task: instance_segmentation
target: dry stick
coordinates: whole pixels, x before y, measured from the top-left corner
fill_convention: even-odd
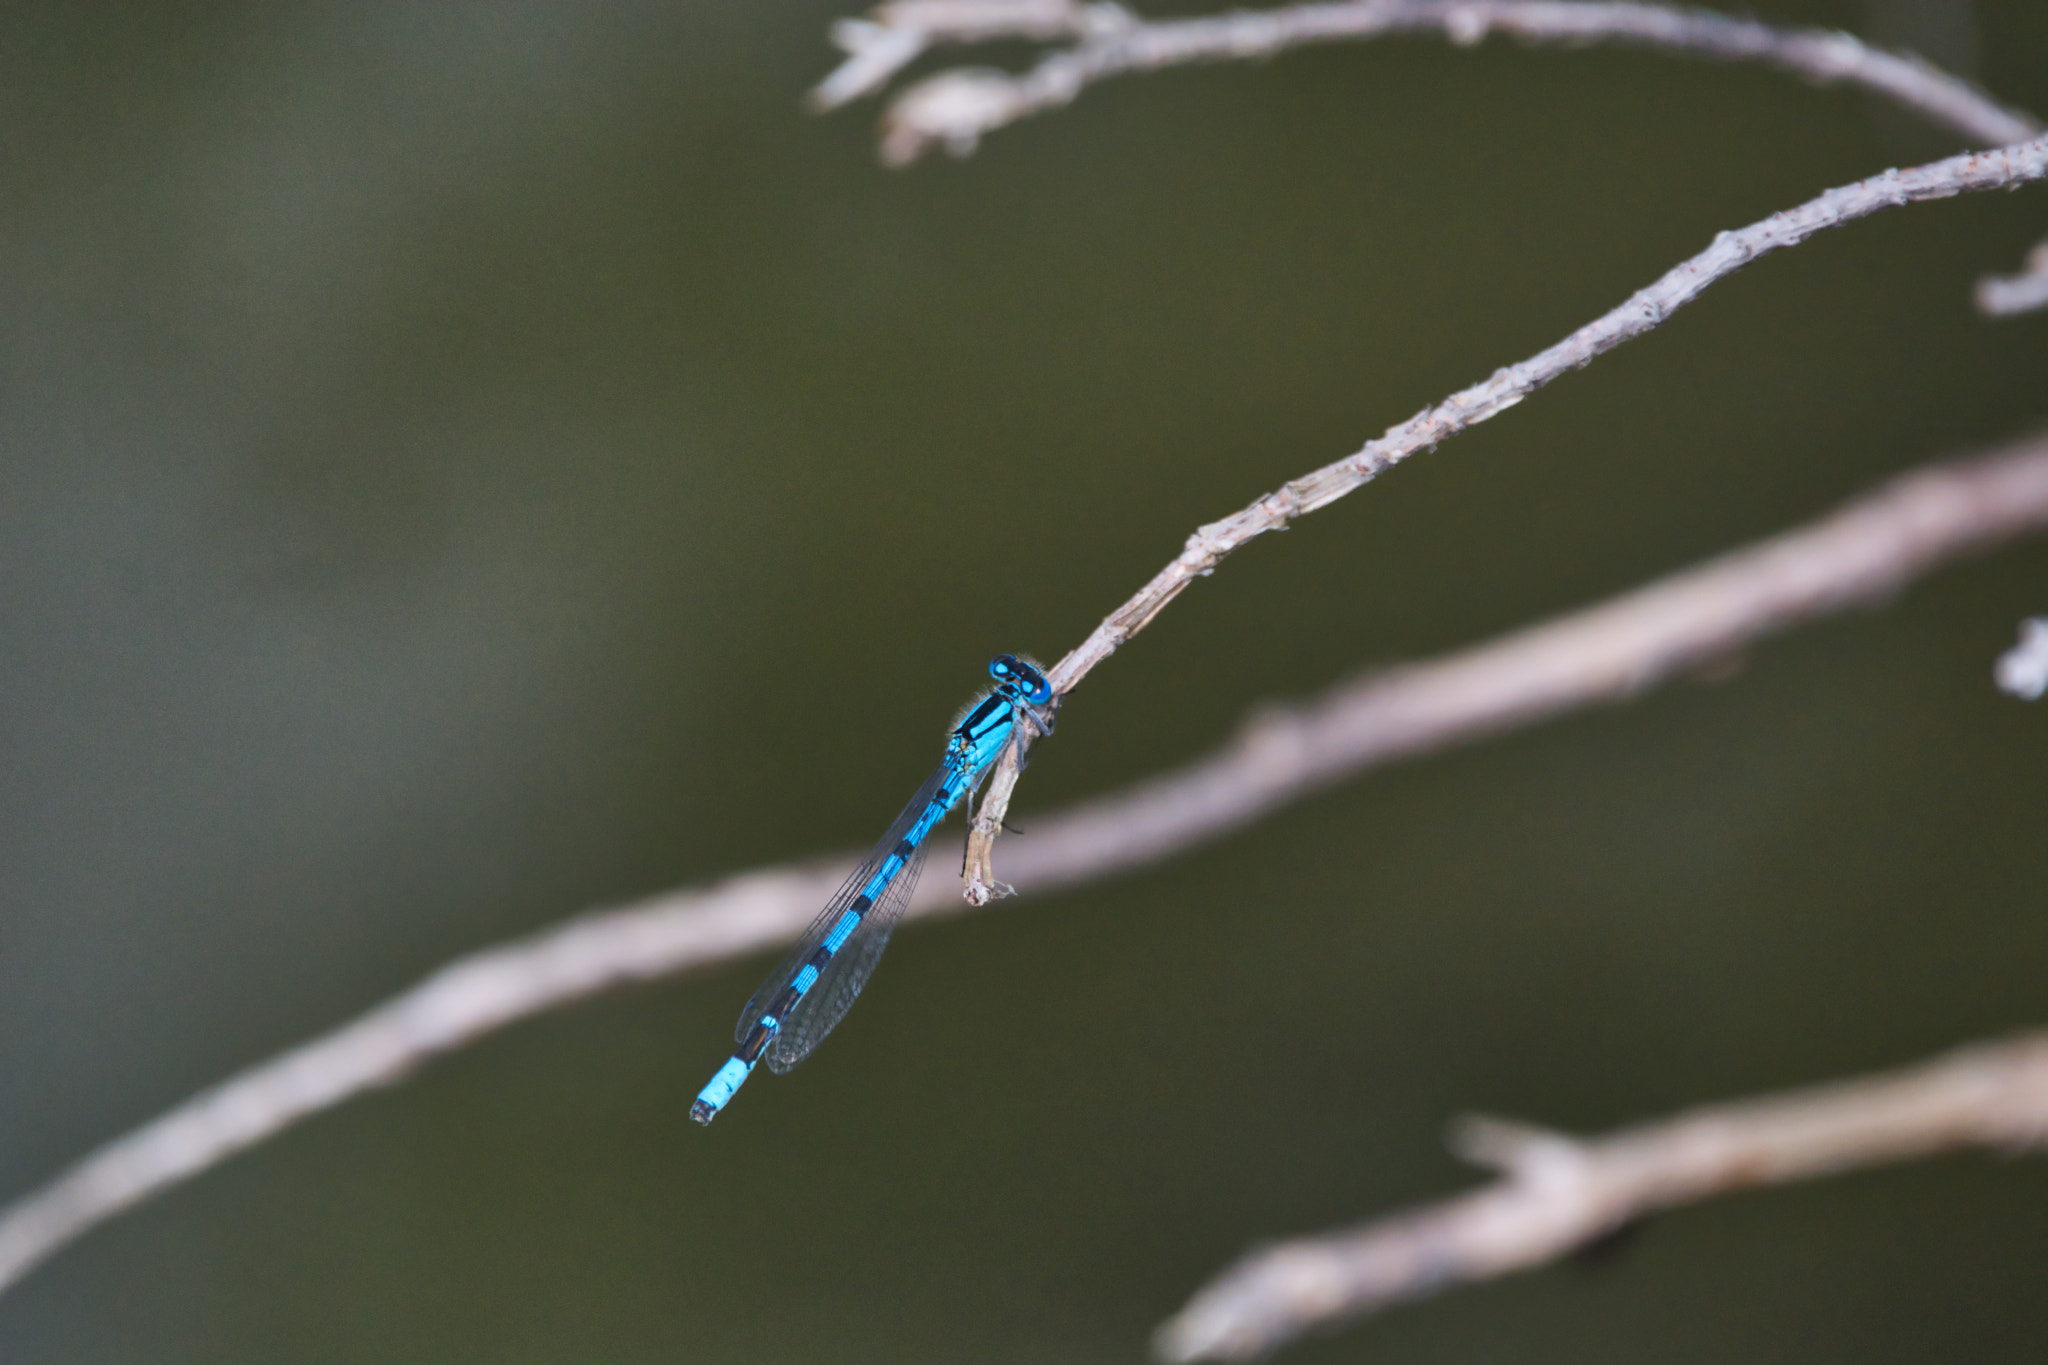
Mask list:
[[[1581,1139],[1500,1120],[1468,1119],[1453,1130],[1452,1145],[1471,1161],[1502,1171],[1504,1179],[1462,1197],[1339,1233],[1289,1242],[1255,1253],[1205,1288],[1155,1335],[1155,1350],[1166,1360],[1253,1359],[1306,1332],[1459,1284],[1545,1264],[1653,1212],[1751,1186],[1782,1183],[1968,1147],[2021,1152],[2048,1143],[2048,1032],[1958,1051],[1912,1068],[1761,1098],[1708,1107],[1597,1139]]]
[[[1872,48],[1846,33],[1785,28],[1702,10],[1584,0],[1342,0],[1171,21],[1144,21],[1115,5],[1064,3],[1060,0],[902,0],[877,7],[871,20],[841,22],[832,34],[850,58],[812,93],[814,107],[829,108],[878,88],[929,46],[1007,38],[1077,40],[1018,76],[981,68],[941,72],[903,92],[885,113],[880,151],[885,162],[901,167],[938,145],[965,156],[988,131],[1071,102],[1089,85],[1114,76],[1198,62],[1261,58],[1308,44],[1427,32],[1470,46],[1495,32],[1539,47],[1614,42],[1718,60],[1762,62],[1824,85],[1850,85],[1889,99],[1974,142],[1996,147],[2038,135],[2044,126],[2029,114],[2005,107],[1975,86],[1912,57]]]
[[[1511,408],[1530,393],[1659,324],[1714,283],[1759,257],[1885,208],[1975,190],[2011,187],[2048,176],[2048,136],[2008,147],[1965,154],[1908,170],[1892,170],[1823,195],[1735,232],[1721,232],[1706,250],[1681,264],[1604,316],[1530,359],[1508,367],[1392,428],[1351,456],[1290,482],[1230,517],[1197,529],[1176,558],[1051,670],[1049,678],[1057,696],[1070,692],[1088,672],[1143,628],[1192,582],[1211,573],[1223,558],[1252,539],[1345,496],[1410,456]],[[982,904],[1002,889],[993,870],[993,850],[1019,771],[1015,746],[1005,751],[971,830],[966,861],[966,899]]]
[[[1855,605],[1877,603],[1940,564],[2048,526],[2048,435],[1976,459],[1918,470],[1820,520],[1581,612],[1443,658],[1368,676],[1299,709],[1266,712],[1217,753],[1123,792],[1035,821],[1011,859],[1033,892],[1055,890],[1169,857],[1378,763],[1514,727],[1581,706],[1622,700],[1688,669],[1798,624]],[[0,1212],[0,1290],[94,1226],[339,1102],[400,1080],[424,1063],[522,1019],[617,987],[730,960],[795,938],[842,879],[852,860],[747,873],[708,887],[574,919],[550,931],[466,956],[332,1032],[234,1076],[105,1146]],[[927,918],[964,908],[942,880],[922,886],[907,913]]]

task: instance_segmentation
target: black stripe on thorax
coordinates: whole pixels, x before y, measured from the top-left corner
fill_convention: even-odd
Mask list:
[[[1010,700],[999,693],[986,698],[957,728],[955,734],[970,738],[977,738],[988,730],[992,718],[1007,715],[1013,704]]]

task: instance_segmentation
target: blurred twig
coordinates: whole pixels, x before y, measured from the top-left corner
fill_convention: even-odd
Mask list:
[[[1979,311],[1991,316],[2012,316],[2048,308],[2048,241],[2043,241],[2032,249],[2019,272],[2008,276],[1985,276],[1978,281],[1974,297]]]
[[[2034,701],[2048,693],[2048,617],[2032,617],[2019,622],[2019,641],[2000,657],[1995,667],[1994,678],[2000,689],[2023,700]]]
[[[884,116],[881,155],[890,165],[907,165],[937,145],[965,156],[987,132],[1069,103],[1089,85],[1113,76],[1199,62],[1262,58],[1303,45],[1427,32],[1470,46],[1496,32],[1531,45],[1583,45],[1612,42],[1719,60],[1762,62],[1824,85],[1845,84],[1875,93],[1983,146],[2000,146],[2038,135],[2044,127],[2029,114],[2005,107],[1968,82],[1911,56],[1878,50],[1845,33],[1787,28],[1703,10],[1592,0],[1336,0],[1178,20],[1148,21],[1117,4],[1056,0],[896,0],[877,6],[867,19],[840,21],[831,34],[848,58],[811,93],[814,108],[830,109],[882,88],[906,65],[934,46],[1011,39],[1070,42],[1018,76],[984,68],[951,69],[929,77],[897,96]]]
[[[1942,563],[2048,527],[2048,435],[1970,461],[1926,467],[1813,523],[1582,611],[1440,659],[1375,673],[1299,708],[1265,712],[1218,752],[1122,792],[1033,820],[1031,838],[1013,845],[1013,870],[1030,893],[1043,893],[1163,859],[1379,763],[1514,727],[1578,707],[1620,700],[1770,634],[1854,605],[1875,603]],[[519,1020],[620,986],[733,959],[794,938],[842,878],[851,859],[756,872],[570,921],[554,930],[466,956],[334,1031],[233,1076],[106,1146],[0,1212],[0,1290],[96,1225],[327,1108],[403,1078],[422,1064]],[[907,913],[922,918],[966,909],[941,879],[924,884]]]
[[[1057,696],[1069,693],[1088,672],[1141,630],[1192,582],[1211,573],[1225,557],[1251,540],[1344,497],[1400,462],[1518,404],[1532,392],[1655,327],[1717,282],[1758,258],[1885,208],[1977,190],[2012,187],[2048,176],[2048,136],[2007,147],[1969,153],[1908,170],[1893,170],[1838,189],[1738,230],[1718,234],[1707,249],[1681,263],[1614,309],[1533,357],[1503,369],[1400,423],[1350,456],[1292,481],[1228,518],[1196,529],[1180,554],[1056,665],[1048,675]],[[965,871],[967,900],[981,904],[997,884],[992,853],[1017,778],[1016,754],[1006,750],[970,833]]]
[[[1965,1049],[1912,1068],[1763,1098],[1707,1107],[1600,1138],[1584,1139],[1498,1120],[1468,1119],[1453,1130],[1452,1145],[1467,1159],[1502,1172],[1503,1179],[1466,1195],[1342,1232],[1280,1244],[1254,1253],[1205,1288],[1155,1336],[1155,1348],[1165,1360],[1248,1359],[1263,1355],[1292,1338],[1392,1304],[1551,1262],[1648,1214],[1751,1186],[1784,1183],[1971,1146],[2021,1152],[2048,1143],[2048,1032]]]

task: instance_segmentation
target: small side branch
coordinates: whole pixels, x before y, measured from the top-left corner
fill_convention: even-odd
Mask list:
[[[1973,460],[1921,469],[1817,521],[1596,606],[1442,658],[1375,673],[1300,707],[1263,712],[1231,743],[1183,768],[1063,812],[1036,818],[1011,859],[1027,895],[1039,895],[1161,861],[1376,765],[1502,731],[1587,705],[1616,702],[1767,636],[1845,608],[1877,602],[1940,565],[2048,526],[2048,438],[2037,438]],[[795,938],[852,867],[852,859],[763,870],[617,909],[589,913],[543,933],[469,954],[335,1030],[240,1072],[104,1146],[0,1211],[0,1292],[88,1230],[331,1107],[404,1078],[426,1063],[521,1020],[618,988],[759,952]],[[918,919],[964,910],[943,879],[925,879],[906,914]]]
[[[966,156],[988,132],[1071,102],[1088,86],[1111,77],[1193,63],[1261,59],[1301,46],[1411,34],[1434,34],[1469,47],[1496,33],[1533,46],[1576,46],[1609,42],[1716,60],[1759,62],[1819,84],[1861,87],[1983,147],[2004,145],[2038,135],[2044,127],[2030,115],[2001,105],[1974,85],[1912,57],[1876,49],[1845,33],[1787,28],[1702,10],[1597,0],[1337,0],[1168,21],[1145,21],[1119,5],[1061,0],[897,0],[877,7],[868,20],[842,21],[832,33],[849,58],[812,93],[813,107],[828,109],[879,89],[909,62],[934,46],[1011,39],[1069,43],[1018,76],[978,67],[940,72],[900,94],[884,116],[881,155],[889,165],[905,166],[936,146]]]
[[[1251,540],[1344,497],[1405,460],[1507,410],[1540,388],[1658,326],[1717,282],[1764,256],[1883,209],[1984,189],[2011,187],[2048,176],[2048,136],[2009,147],[1966,154],[1907,170],[1894,170],[1836,189],[1739,230],[1720,233],[1706,250],[1683,262],[1612,310],[1535,356],[1505,368],[1393,427],[1352,455],[1292,481],[1229,517],[1197,529],[1178,556],[1047,674],[1057,696],[1067,695],[1093,668],[1142,630],[1191,583],[1212,573],[1224,558]],[[968,864],[994,882],[992,844],[1002,824],[1016,779],[1012,755],[1005,754],[980,811]]]
[[[1994,672],[1995,683],[2003,692],[2023,700],[2034,701],[2048,693],[2048,617],[2031,617],[2020,622],[2018,642],[1998,659]]]
[[[2013,316],[2048,308],[2048,240],[2032,248],[2019,273],[2007,276],[1986,276],[1979,280],[1974,293],[1974,300],[1979,311],[1989,316]]]
[[[1252,1359],[1300,1335],[1386,1306],[1547,1263],[1649,1214],[1748,1187],[1779,1184],[1971,1147],[2018,1153],[2048,1145],[2048,1032],[1958,1051],[1913,1068],[1769,1097],[1708,1107],[1601,1138],[1583,1139],[1495,1120],[1468,1120],[1453,1130],[1453,1146],[1469,1159],[1502,1172],[1503,1179],[1464,1196],[1339,1233],[1290,1242],[1255,1253],[1200,1292],[1154,1339],[1165,1360]]]
[[[899,71],[933,46],[1017,39],[1046,42],[1086,37],[1099,26],[1118,26],[1129,18],[1114,4],[1081,4],[1071,0],[891,0],[875,7],[869,18],[837,20],[830,32],[831,42],[847,54],[845,61],[811,92],[808,101],[814,111],[826,112],[883,88]]]

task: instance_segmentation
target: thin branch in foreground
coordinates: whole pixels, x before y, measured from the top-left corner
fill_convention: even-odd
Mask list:
[[[1453,1146],[1470,1161],[1502,1171],[1502,1180],[1464,1196],[1339,1233],[1284,1243],[1250,1255],[1203,1290],[1155,1335],[1155,1350],[1165,1360],[1251,1359],[1301,1335],[1386,1306],[1551,1262],[1648,1214],[1744,1188],[1785,1183],[1972,1146],[2017,1153],[2048,1145],[2048,1031],[1965,1049],[1908,1069],[1763,1098],[1711,1106],[1600,1138],[1583,1139],[1497,1120],[1469,1119],[1453,1130]]]
[[[1979,311],[1990,316],[2013,316],[2048,308],[2048,240],[2032,248],[2019,273],[2007,276],[1985,276],[1978,281],[1974,294],[1974,301]]]
[[[1850,607],[1877,603],[1942,564],[2048,527],[2048,435],[1975,459],[1918,470],[1812,524],[1747,547],[1599,605],[1442,658],[1370,674],[1299,708],[1266,711],[1217,753],[1118,793],[1036,819],[1010,859],[1029,894],[1042,894],[1162,861],[1376,765],[1502,731],[1588,705],[1618,702],[1775,633]],[[794,939],[852,865],[850,858],[740,874],[713,885],[578,917],[543,933],[464,956],[334,1031],[234,1075],[98,1150],[0,1212],[0,1291],[95,1226],[334,1105],[401,1080],[424,1064],[525,1018],[617,988],[735,959]],[[923,919],[966,910],[943,883],[927,880],[906,913]]]
[[[1393,427],[1352,455],[1292,481],[1228,518],[1197,528],[1180,554],[1047,674],[1057,696],[1065,696],[1097,665],[1146,626],[1194,580],[1210,575],[1225,557],[1256,537],[1278,529],[1353,492],[1402,461],[1513,407],[1539,388],[1656,327],[1712,285],[1765,255],[1886,208],[1980,190],[2012,187],[2048,176],[2048,136],[2031,141],[1883,174],[1837,189],[1736,231],[1719,233],[1707,249],[1679,265],[1611,311],[1535,356],[1505,368]],[[1004,753],[970,834],[965,864],[965,899],[980,905],[999,887],[992,854],[1018,775],[1015,750]]]
[[[906,166],[936,146],[966,156],[989,131],[1071,103],[1087,86],[1111,77],[1193,63],[1262,59],[1294,47],[1408,34],[1434,34],[1469,47],[1495,32],[1532,46],[1574,46],[1610,42],[1715,60],[1761,62],[1821,85],[1847,85],[1881,96],[1979,145],[1998,146],[2038,136],[2044,125],[2025,112],[2005,107],[1974,85],[1913,57],[1872,48],[1847,33],[1785,28],[1703,10],[1597,0],[1338,0],[1167,21],[1146,21],[1117,5],[1055,0],[899,0],[876,7],[869,20],[843,21],[832,33],[849,58],[811,94],[814,108],[829,109],[880,88],[908,63],[933,46],[1011,39],[1074,41],[1018,76],[979,67],[941,72],[902,92],[885,112],[880,153],[887,165]]]

